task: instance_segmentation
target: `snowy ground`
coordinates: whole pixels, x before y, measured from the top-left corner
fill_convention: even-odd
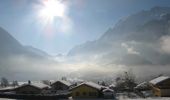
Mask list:
[[[170,100],[170,98],[150,98],[142,99],[144,98],[132,99],[125,98],[121,98],[117,100]],[[116,100],[114,99],[72,99],[75,100]],[[0,100],[15,100],[13,99],[1,99],[0,97]]]
[[[144,98],[141,98],[137,99],[116,99],[119,100],[170,100],[170,98],[150,98],[142,99]],[[117,100],[115,99],[72,99],[75,100]]]
[[[145,99],[118,99],[121,100],[170,100],[170,98],[147,98]]]

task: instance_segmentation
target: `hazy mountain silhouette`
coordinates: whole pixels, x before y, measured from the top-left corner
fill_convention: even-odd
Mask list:
[[[142,11],[135,14],[129,16],[119,21],[113,28],[109,28],[100,38],[94,41],[90,41],[75,47],[68,53],[68,56],[77,56],[81,55],[83,57],[87,57],[87,59],[89,55],[93,56],[99,56],[99,59],[104,60],[102,59],[106,59],[111,63],[128,64],[132,65],[151,64],[169,64],[170,60],[170,56],[168,52],[163,52],[161,49],[163,45],[161,44],[163,40],[161,39],[164,37],[169,37],[170,31],[170,7],[155,7],[151,9],[146,11]]]
[[[126,67],[132,66],[135,70],[137,74],[148,76],[152,74],[152,72],[156,73],[158,72],[169,73],[170,55],[170,49],[169,45],[170,41],[170,7],[155,7],[146,11],[142,11],[135,14],[129,16],[119,21],[113,28],[109,28],[99,39],[92,41],[87,41],[86,43],[78,45],[71,49],[69,53],[65,56],[61,54],[57,55],[55,59],[53,58],[47,59],[52,56],[50,56],[46,53],[40,50],[30,46],[24,46],[21,44],[6,31],[2,28],[0,28],[0,71],[0,76],[9,76],[14,79],[17,78],[25,79],[29,78],[34,79],[34,78],[57,77],[54,75],[60,76],[64,73],[72,73],[73,76],[89,78],[95,77],[101,78],[99,75],[106,77],[106,75],[113,77],[113,73],[116,69],[123,69]],[[78,67],[76,71],[71,71],[71,69],[75,69],[75,67]],[[56,62],[60,60],[60,63]]]
[[[0,27],[0,46],[1,44],[0,53],[0,57],[5,57],[15,55],[23,55],[27,56],[40,57],[47,57],[48,55],[48,54],[38,49],[34,48],[30,46],[24,46],[18,42],[15,38],[10,35],[7,31]]]

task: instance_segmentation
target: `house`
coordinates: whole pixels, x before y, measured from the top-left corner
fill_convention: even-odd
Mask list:
[[[33,83],[29,82],[29,83],[21,85],[22,86],[18,86],[17,89],[16,87],[14,91],[18,94],[38,94],[43,93],[43,91],[47,90],[51,87],[42,83]]]
[[[51,89],[53,94],[54,93],[61,92],[68,91],[71,85],[71,83],[67,81],[63,80],[58,80],[60,81],[56,81],[51,84]]]
[[[16,87],[9,86],[7,87],[0,88],[0,92],[10,92],[14,90],[15,88]]]
[[[157,96],[163,97],[168,96],[170,96],[170,77],[166,76],[162,76],[158,77],[154,79],[149,82],[152,89],[154,95]]]
[[[115,98],[115,94],[114,90],[110,89],[111,88],[107,88],[102,90],[103,96],[105,98]]]
[[[72,97],[75,98],[98,98],[101,94],[101,92],[102,86],[98,84],[91,82],[84,82],[70,89]]]
[[[135,87],[134,88],[135,93],[139,95],[140,96],[146,98],[144,97],[149,97],[153,96],[152,90],[151,89],[151,85],[150,87],[149,82],[144,82],[140,83]]]
[[[145,91],[150,90],[150,87],[148,82],[143,82],[139,84],[134,88],[134,89],[138,91]]]
[[[112,83],[113,84],[109,85],[109,88],[113,90],[117,89],[116,88],[116,85]]]

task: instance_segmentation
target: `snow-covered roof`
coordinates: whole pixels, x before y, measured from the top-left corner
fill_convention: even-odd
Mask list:
[[[158,77],[154,79],[149,82],[150,83],[154,85],[156,85],[163,81],[168,80],[166,79],[170,79],[168,76],[162,76]]]
[[[53,84],[57,83],[55,82],[60,82],[68,86],[71,86],[71,83],[67,81],[63,80],[59,80],[52,83]]]
[[[134,88],[144,87],[148,85],[148,83],[147,82],[143,82],[139,84]]]
[[[8,87],[0,88],[0,90],[10,90],[15,89],[15,87],[9,86]]]
[[[112,84],[108,86],[110,87],[116,87],[116,85],[112,83]]]
[[[149,83],[147,82],[143,82],[139,84],[134,88],[137,89],[148,89],[149,87]]]
[[[113,92],[115,91],[109,88],[107,88],[102,91],[103,92]]]
[[[102,90],[100,89],[104,87],[100,85],[93,82],[84,82],[72,88],[73,89],[83,85],[86,85],[92,87],[99,90]]]
[[[85,82],[86,85],[99,89],[100,89],[104,86],[102,86],[93,82]]]
[[[31,85],[35,86],[42,89],[43,88],[49,87],[47,88],[51,87],[47,85],[39,82],[40,83],[31,83]]]
[[[49,88],[51,87],[47,85],[40,82],[34,82],[36,83],[31,82],[30,84],[26,83],[27,84],[21,84],[23,85],[16,87],[19,88],[26,86],[31,86],[41,89],[45,88]]]

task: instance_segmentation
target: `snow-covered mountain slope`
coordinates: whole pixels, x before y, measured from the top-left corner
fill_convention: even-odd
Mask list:
[[[169,37],[170,33],[170,7],[155,7],[151,9],[146,11],[142,11],[135,14],[129,16],[124,19],[120,20],[115,26],[115,27],[111,28],[104,33],[100,38],[94,41],[90,41],[83,44],[77,46],[70,50],[68,54],[69,58],[71,56],[80,56],[83,58],[89,58],[89,56],[100,59],[100,61],[107,61],[107,63],[113,63],[127,65],[142,65],[149,64],[164,65],[169,64],[170,60],[169,61],[170,56],[168,52],[165,52],[167,48],[163,48],[168,44],[164,43],[168,41],[168,40],[164,41]]]

